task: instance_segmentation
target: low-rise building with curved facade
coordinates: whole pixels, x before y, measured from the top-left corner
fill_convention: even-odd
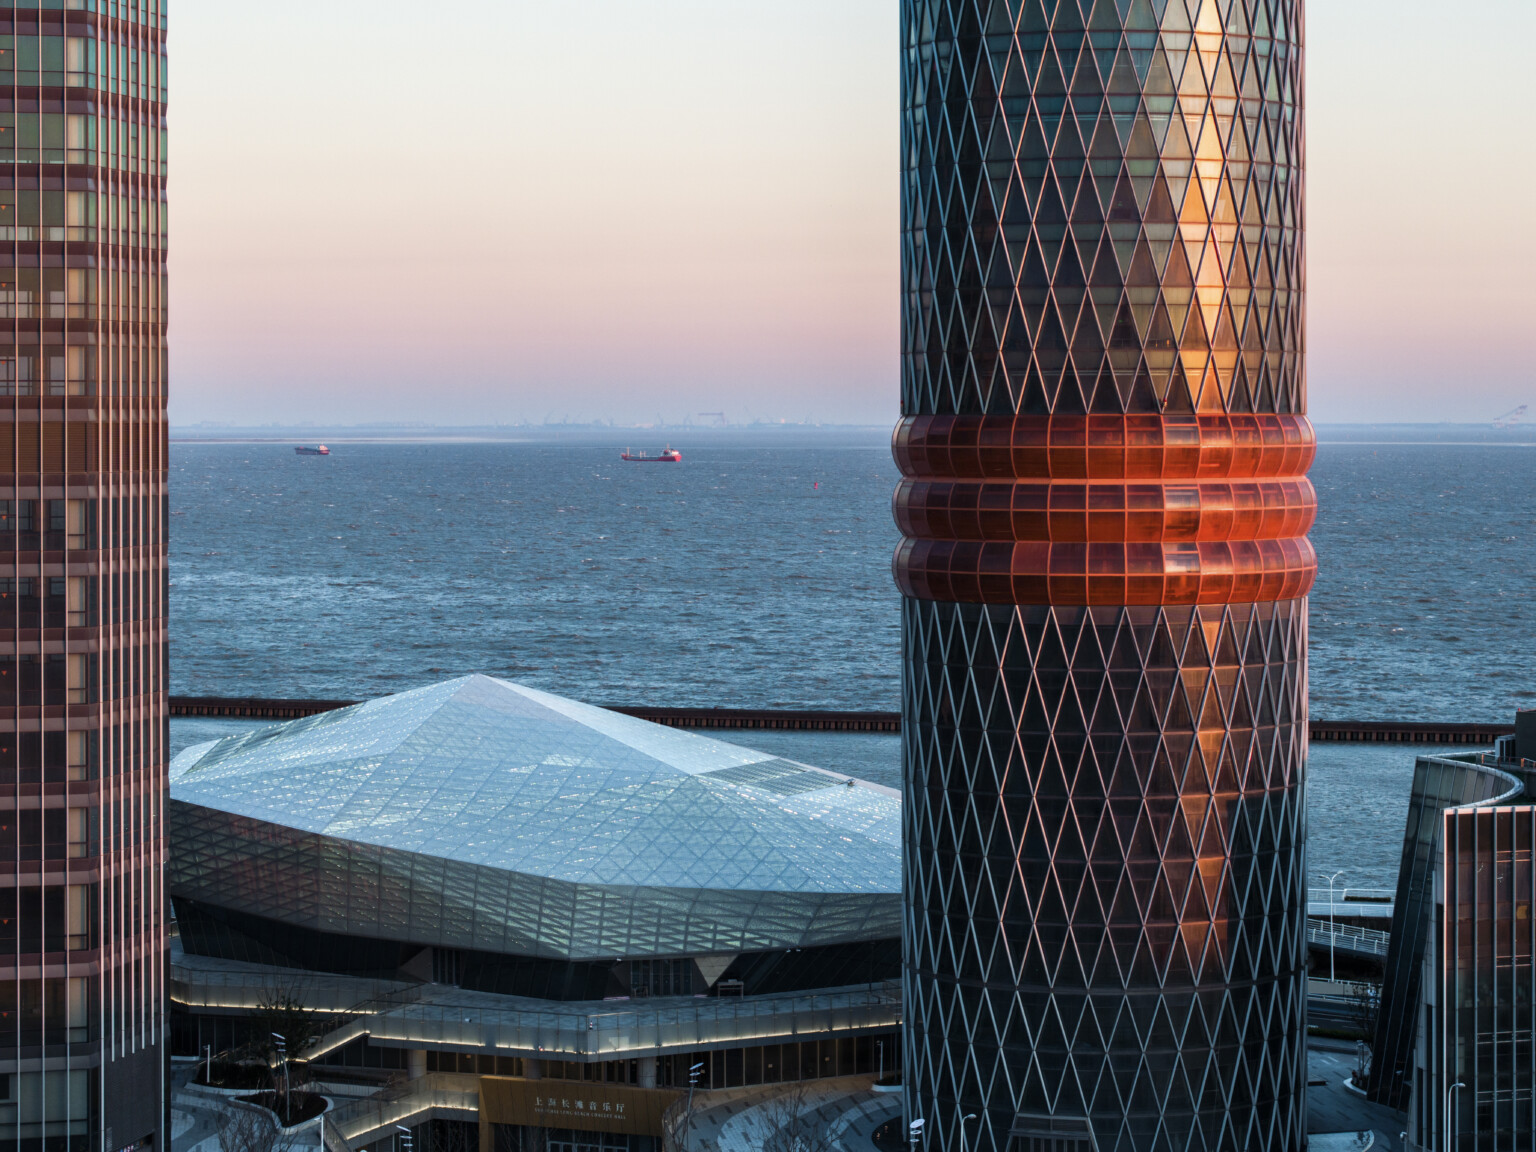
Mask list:
[[[1373,1101],[1407,1112],[1407,1148],[1432,1152],[1531,1149],[1536,1126],[1536,866],[1536,710],[1518,713],[1515,734],[1499,739],[1493,753],[1429,754],[1417,758],[1407,818],[1386,967],[1375,1028],[1368,1092]]]

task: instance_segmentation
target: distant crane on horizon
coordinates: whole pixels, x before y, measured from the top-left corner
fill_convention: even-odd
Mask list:
[[[696,414],[701,417],[711,417],[715,418],[716,426],[728,426],[728,421],[724,412],[701,412]]]
[[[1528,405],[1522,404],[1508,412],[1494,421],[1493,427],[1497,429],[1504,428],[1519,423],[1527,413]]]

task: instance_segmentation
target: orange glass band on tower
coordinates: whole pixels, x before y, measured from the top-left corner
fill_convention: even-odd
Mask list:
[[[893,513],[904,538],[894,558],[894,578],[905,596],[973,604],[1150,605],[1246,603],[1295,599],[1308,594],[1316,573],[1316,556],[1306,536],[1316,516],[1316,495],[1305,474],[1316,451],[1310,422],[1299,416],[908,417],[896,428],[892,450],[904,476],[893,498]]]

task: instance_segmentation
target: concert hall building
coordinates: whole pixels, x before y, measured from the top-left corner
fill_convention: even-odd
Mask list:
[[[938,0],[902,4],[903,322],[902,418],[894,434],[904,655],[906,1109],[931,1151],[1299,1150],[1306,1142],[1305,772],[1307,729],[1307,595],[1314,579],[1313,431],[1305,415],[1302,7],[1299,0],[1013,3]]]
[[[480,1124],[484,1148],[519,1148],[531,1132],[553,1147],[649,1150],[696,1065],[702,1090],[874,1073],[899,1052],[900,796],[891,789],[482,676],[471,676],[185,750],[172,763],[170,887],[180,933],[172,952],[173,1047],[182,1056],[225,1051],[245,1040],[264,1001],[293,996],[331,1021],[307,1056],[316,1077],[400,1078],[403,1091],[338,1107],[333,1128],[355,1149],[436,1119]]]

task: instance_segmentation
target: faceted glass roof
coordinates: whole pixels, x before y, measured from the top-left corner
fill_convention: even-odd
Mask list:
[[[816,894],[897,894],[901,881],[899,793],[879,786],[483,676],[471,676],[186,750],[170,766],[172,797],[176,801],[348,842],[577,884]]]

